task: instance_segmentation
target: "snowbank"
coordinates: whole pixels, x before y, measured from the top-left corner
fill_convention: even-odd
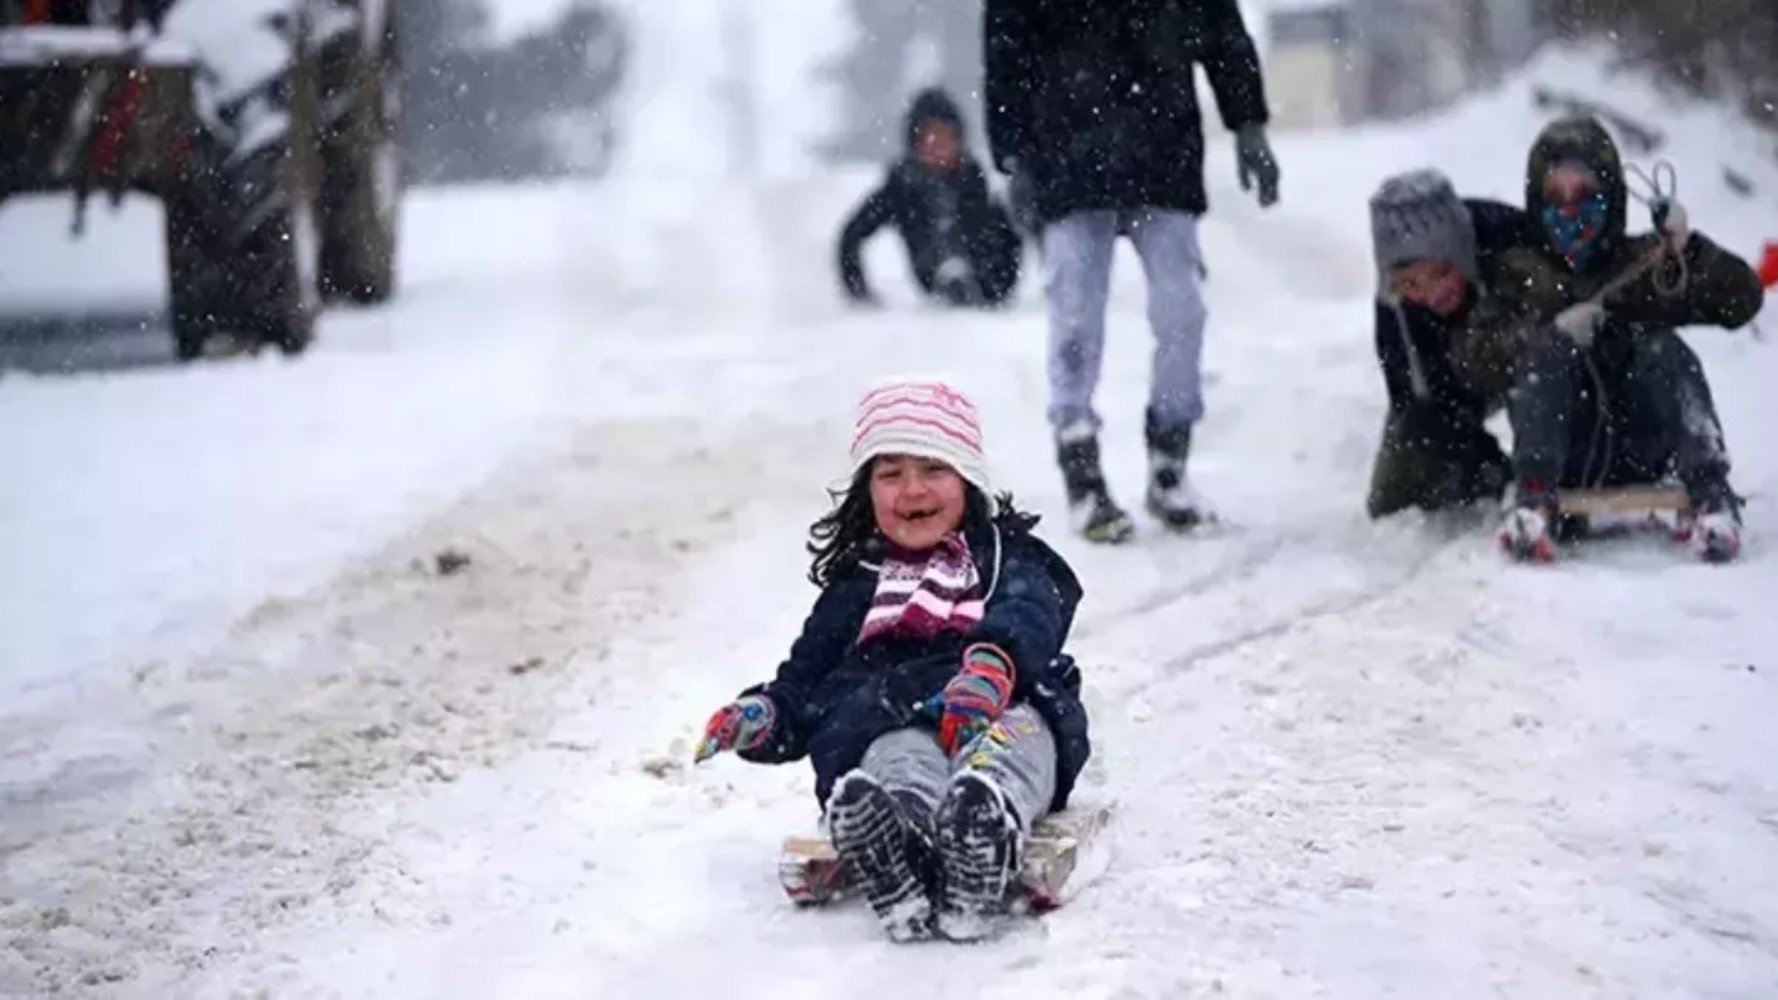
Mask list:
[[[544,430],[552,347],[575,332],[556,302],[533,303],[534,290],[557,281],[565,222],[556,214],[575,199],[552,192],[416,195],[406,208],[402,306],[382,312],[333,311],[322,320],[316,352],[295,363],[277,357],[126,374],[41,377],[12,373],[0,378],[0,462],[17,485],[0,497],[0,543],[13,553],[0,573],[0,685],[15,704],[25,687],[78,680],[86,670],[139,663],[204,641],[269,595],[301,591],[486,477]],[[55,228],[36,240],[43,254],[0,264],[0,301],[8,311],[42,312],[56,299],[88,308],[96,301],[158,309],[156,255],[122,252],[156,245],[157,212],[131,209],[88,243],[67,249]],[[17,233],[34,222],[60,223],[66,204],[58,199],[9,208],[0,225]]]

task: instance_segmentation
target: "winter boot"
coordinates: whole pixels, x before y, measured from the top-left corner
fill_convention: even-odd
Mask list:
[[[1073,525],[1076,531],[1091,542],[1115,544],[1127,541],[1134,533],[1134,525],[1128,516],[1111,498],[1101,467],[1100,452],[1095,430],[1082,421],[1061,429],[1057,435],[1058,460],[1062,473]]]
[[[1676,536],[1685,543],[1705,562],[1719,563],[1734,561],[1739,556],[1741,527],[1741,498],[1736,495],[1724,477],[1718,476],[1687,489],[1691,506],[1682,514]]]
[[[889,937],[897,943],[928,939],[932,936],[932,906],[927,888],[932,848],[915,824],[909,823],[890,794],[871,775],[855,770],[842,777],[829,800],[828,824],[831,837],[849,882],[860,889]]]
[[[1555,494],[1542,480],[1532,479],[1519,484],[1497,538],[1504,552],[1519,562],[1553,563],[1557,556],[1555,536],[1558,506]]]
[[[991,934],[995,920],[1006,913],[1021,870],[1021,826],[1000,789],[991,779],[976,773],[964,773],[955,779],[937,814],[936,827],[939,864],[936,905],[938,931],[951,941],[976,941]]]
[[[1145,438],[1148,452],[1150,473],[1146,497],[1146,510],[1168,527],[1177,530],[1188,530],[1213,517],[1207,503],[1194,489],[1189,482],[1186,469],[1191,443],[1191,425],[1164,429],[1159,426],[1151,409],[1145,420]]]

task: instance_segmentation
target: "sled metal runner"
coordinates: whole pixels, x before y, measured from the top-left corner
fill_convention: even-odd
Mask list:
[[[1075,807],[1037,820],[1027,841],[1016,898],[1033,912],[1047,912],[1061,907],[1073,887],[1089,849],[1109,824],[1112,811],[1110,804]],[[825,836],[790,836],[783,841],[779,865],[779,880],[788,898],[799,907],[821,906],[841,901],[849,894],[845,873],[831,841]]]

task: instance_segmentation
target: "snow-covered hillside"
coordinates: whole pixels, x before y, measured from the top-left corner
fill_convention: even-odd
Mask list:
[[[1470,191],[1516,200],[1535,118],[1525,80],[1433,122],[1359,133],[1279,136],[1284,204],[1263,213],[1237,189],[1227,140],[1211,150],[1209,407],[1192,468],[1232,523],[1205,536],[1094,550],[1067,536],[1045,427],[1041,293],[1028,278],[1016,309],[993,316],[944,315],[913,303],[893,240],[877,240],[867,259],[890,307],[860,314],[840,304],[830,258],[837,220],[874,179],[868,172],[752,183],[630,176],[608,186],[464,190],[419,196],[409,205],[403,298],[389,310],[329,314],[311,357],[73,375],[0,377],[0,549],[0,994],[153,997],[905,997],[911,989],[1012,997],[1751,997],[1778,994],[1778,732],[1770,608],[1778,598],[1778,460],[1761,435],[1777,418],[1775,349],[1744,332],[1696,331],[1750,501],[1744,562],[1699,566],[1658,544],[1607,544],[1555,568],[1508,567],[1492,551],[1486,519],[1364,521],[1361,497],[1384,406],[1371,348],[1366,194],[1386,172],[1434,162]],[[772,669],[812,599],[799,540],[839,470],[854,393],[877,375],[906,368],[954,371],[982,402],[996,477],[1039,513],[1089,589],[1071,646],[1086,670],[1097,751],[1082,794],[1117,806],[1111,869],[1067,908],[985,947],[893,948],[862,911],[795,912],[775,885],[776,842],[814,820],[806,767],[686,766],[688,743],[708,711]],[[1773,227],[1778,178],[1751,136],[1708,108],[1660,113],[1694,224],[1750,255]],[[158,272],[85,266],[57,244],[65,205],[0,209],[0,309],[38,313],[66,303],[152,310]],[[1136,261],[1121,249],[1104,402],[1113,488],[1135,497],[1148,347]],[[1543,60],[1535,76],[1654,115],[1656,95],[1600,76],[1591,57]],[[1756,201],[1726,193],[1724,161],[1761,184]],[[111,220],[117,235],[152,238],[152,211]],[[467,571],[441,577],[431,558],[448,547],[473,558]]]

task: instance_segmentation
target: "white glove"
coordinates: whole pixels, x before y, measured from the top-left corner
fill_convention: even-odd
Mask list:
[[[1688,214],[1679,202],[1670,198],[1660,197],[1652,200],[1649,204],[1653,225],[1668,247],[1675,252],[1683,252],[1689,240],[1690,235]]]
[[[1566,308],[1554,318],[1554,326],[1574,343],[1583,350],[1590,349],[1595,337],[1605,320],[1605,308],[1598,303],[1584,302]]]

